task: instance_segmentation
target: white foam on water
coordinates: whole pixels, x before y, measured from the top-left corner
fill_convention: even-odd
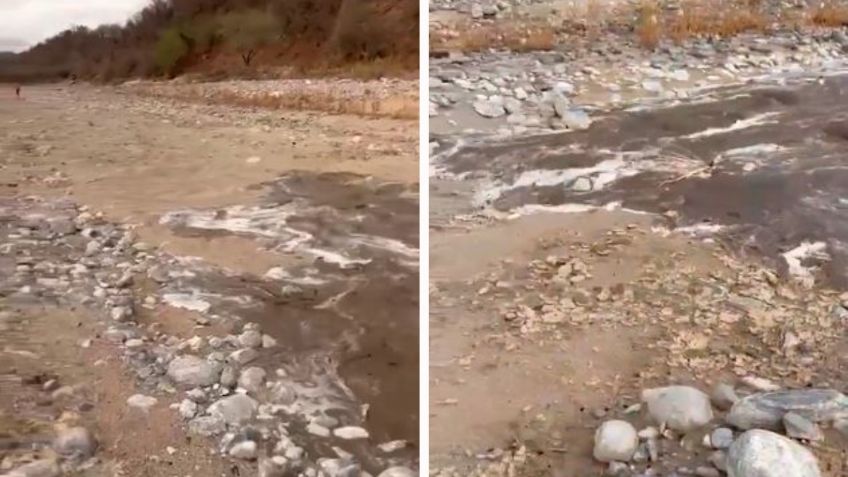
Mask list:
[[[396,255],[399,255],[405,259],[404,263],[407,265],[417,266],[419,257],[419,249],[415,247],[411,247],[399,240],[376,236],[359,234],[353,234],[351,240],[352,243],[389,252]]]
[[[711,128],[698,132],[683,136],[684,139],[697,139],[717,135],[767,124],[773,124],[778,122],[770,119],[781,114],[778,112],[767,112],[744,119],[738,120],[729,126],[715,128]]]
[[[480,205],[485,204],[500,197],[506,192],[522,187],[539,186],[551,186],[569,183],[581,177],[591,177],[593,185],[593,190],[600,190],[619,179],[637,174],[639,170],[627,167],[628,163],[621,154],[614,159],[604,160],[591,167],[579,168],[531,170],[521,173],[512,183],[492,182],[475,194],[475,204]]]
[[[728,227],[720,224],[708,223],[699,223],[688,226],[678,227],[672,230],[675,232],[695,236],[713,235],[724,230]]]
[[[777,144],[771,143],[762,143],[743,147],[731,149],[725,151],[721,153],[721,157],[752,156],[757,156],[776,153],[784,151],[786,148]]]
[[[543,213],[562,213],[566,214],[583,213],[598,211],[619,211],[637,215],[655,215],[649,212],[626,208],[622,208],[622,203],[618,201],[614,201],[601,206],[597,206],[585,204],[578,204],[574,203],[555,205],[529,204],[524,205],[511,210],[507,220],[513,220],[528,215]]]
[[[791,275],[805,285],[810,286],[814,284],[813,268],[803,266],[802,261],[806,259],[812,259],[829,260],[831,256],[826,252],[827,247],[826,243],[821,241],[815,242],[804,241],[795,248],[782,254],[782,255],[788,266],[788,270]]]
[[[352,259],[341,253],[329,250],[312,247],[303,250],[303,252],[307,253],[327,263],[335,264],[344,269],[350,268],[358,265],[362,265],[370,263],[372,259]]]

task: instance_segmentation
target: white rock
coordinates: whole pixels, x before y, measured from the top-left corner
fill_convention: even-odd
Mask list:
[[[621,461],[626,462],[630,460],[635,452],[639,444],[638,436],[635,428],[629,422],[618,420],[611,420],[603,423],[596,431],[594,439],[594,446],[593,455],[595,459],[601,462]]]
[[[74,427],[61,431],[53,442],[53,448],[58,454],[68,457],[77,457],[84,460],[89,458],[93,455],[97,448],[97,442],[92,434],[86,429],[82,427]]]
[[[685,432],[704,426],[714,418],[709,398],[706,394],[695,388],[686,386],[669,386],[667,387],[643,390],[642,398],[647,404],[649,413],[656,422],[665,425],[674,430]]]
[[[57,477],[62,474],[61,469],[56,460],[52,459],[44,459],[29,463],[19,467],[4,475],[4,477]]]
[[[198,410],[198,406],[195,402],[190,399],[184,399],[179,406],[179,413],[183,419],[187,419],[186,420],[194,418],[196,415]]]
[[[212,404],[208,409],[208,413],[213,416],[218,416],[226,423],[232,425],[241,425],[251,420],[255,415],[258,409],[258,403],[253,399],[246,395],[240,394],[234,394],[234,395],[223,398]]]
[[[362,439],[369,439],[369,433],[363,428],[355,426],[345,426],[334,429],[333,433],[336,437],[347,440]]]
[[[221,370],[220,364],[207,361],[195,356],[189,355],[174,358],[169,364],[167,373],[170,378],[179,384],[191,386],[209,386],[218,382]]]
[[[412,470],[406,467],[396,466],[395,467],[391,467],[385,470],[378,475],[378,477],[416,477],[419,475]]]
[[[139,394],[136,394],[129,397],[126,402],[130,407],[138,409],[146,413],[154,406],[159,402],[155,397],[147,396]]]
[[[727,472],[729,477],[822,477],[816,457],[808,450],[794,441],[769,431],[761,430],[750,430],[741,435],[731,446],[727,454]]]
[[[238,385],[242,388],[251,393],[255,393],[261,390],[267,374],[264,369],[257,367],[249,367],[242,371],[238,380]]]
[[[252,460],[257,458],[257,443],[251,440],[245,440],[232,446],[229,451],[229,455],[235,458],[246,460]]]

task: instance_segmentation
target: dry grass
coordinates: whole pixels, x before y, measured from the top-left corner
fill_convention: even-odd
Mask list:
[[[751,31],[762,32],[767,31],[772,20],[762,11],[761,0],[728,0],[717,3],[707,3],[701,0],[686,0],[676,13],[663,16],[656,2],[651,0],[645,0],[640,7],[637,23],[635,28],[639,43],[646,48],[654,48],[665,37],[679,44],[691,38],[715,36],[728,37]]]
[[[814,8],[810,16],[810,20],[813,25],[824,27],[837,27],[848,26],[848,4],[832,0],[823,3]]]
[[[640,6],[638,16],[638,23],[636,27],[636,31],[639,43],[646,48],[653,49],[658,45],[662,35],[662,28],[660,22],[660,8],[656,2],[649,0],[643,0]]]
[[[417,94],[400,94],[380,99],[360,98],[342,98],[328,93],[314,92],[292,92],[284,94],[242,94],[232,91],[218,91],[211,96],[192,90],[180,92],[178,99],[207,104],[211,102],[246,107],[279,110],[315,111],[335,114],[347,114],[368,117],[417,120],[419,115],[418,104]]]
[[[431,50],[453,49],[465,52],[475,52],[489,49],[504,50],[519,52],[550,50],[554,49],[558,42],[558,36],[554,28],[545,24],[525,24],[506,25],[462,26],[456,29],[462,33],[454,36],[439,34],[438,33],[431,35]]]

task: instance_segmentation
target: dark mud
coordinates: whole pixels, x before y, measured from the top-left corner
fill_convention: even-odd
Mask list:
[[[502,140],[470,141],[437,154],[437,167],[448,176],[479,179],[472,201],[477,207],[522,213],[535,206],[611,206],[665,215],[665,225],[692,233],[713,232],[737,252],[765,257],[783,271],[806,278],[810,275],[837,287],[848,288],[848,88],[848,76],[836,76],[828,78],[812,78],[792,83],[736,87],[713,91],[694,102],[612,112],[597,119],[587,131]]]

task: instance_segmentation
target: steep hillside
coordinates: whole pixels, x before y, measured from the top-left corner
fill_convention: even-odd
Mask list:
[[[65,31],[16,56],[0,58],[0,80],[20,81],[69,77],[106,81],[136,77],[174,76],[185,73],[198,73],[212,77],[334,74],[376,76],[406,74],[417,70],[418,44],[418,3],[414,0],[154,0],[124,25],[104,25],[94,29],[76,27]]]

